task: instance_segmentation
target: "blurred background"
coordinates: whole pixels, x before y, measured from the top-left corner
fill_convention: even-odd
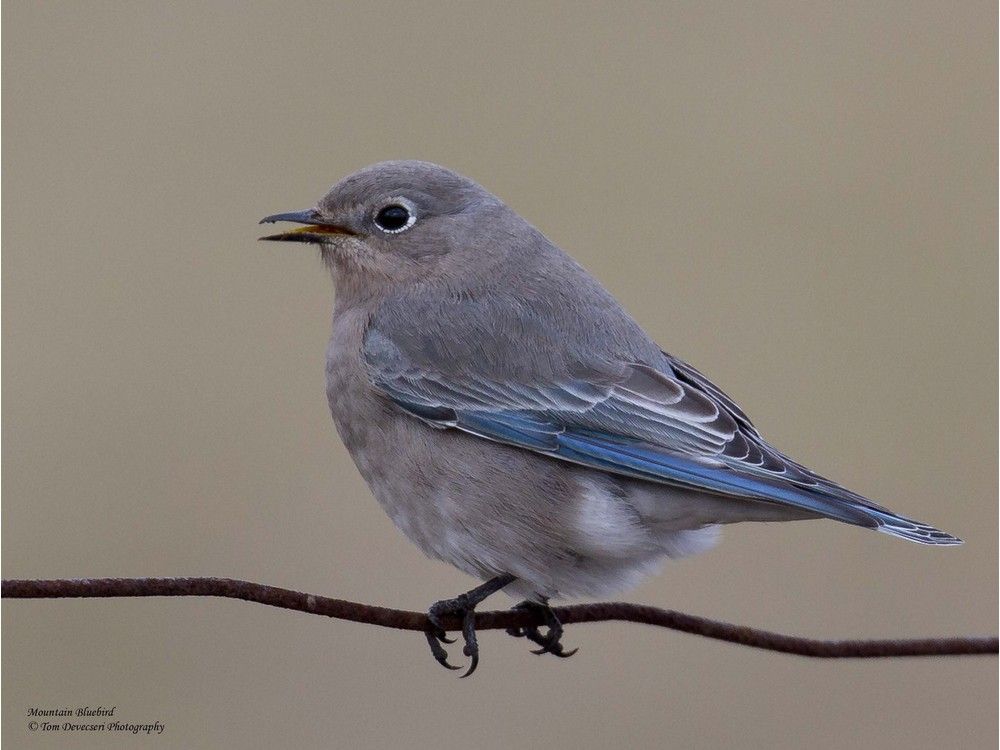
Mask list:
[[[671,565],[627,599],[816,638],[989,634],[997,628],[997,11],[995,2],[581,3],[94,2],[3,2],[3,577],[228,576],[389,606],[420,609],[475,582],[412,548],[380,511],[336,436],[325,402],[323,364],[333,287],[311,248],[257,243],[261,216],[309,206],[342,176],[378,159],[417,158],[443,163],[483,183],[592,270],[666,349],[694,363],[734,396],[777,447],[857,491],[966,539],[963,548],[930,549],[831,522],[728,527],[715,551]],[[12,747],[526,747],[993,748],[997,739],[997,660],[989,658],[817,663],[622,623],[570,627],[564,641],[580,653],[567,661],[531,656],[526,644],[493,631],[482,636],[483,662],[473,680],[458,680],[433,663],[422,637],[223,599],[8,601],[3,605],[3,738]],[[122,721],[165,723],[155,739],[30,734],[27,708],[114,704]]]

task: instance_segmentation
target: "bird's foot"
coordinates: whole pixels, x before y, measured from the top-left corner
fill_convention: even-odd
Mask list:
[[[562,625],[555,613],[547,602],[524,601],[513,608],[541,614],[544,620],[544,626],[548,629],[544,635],[540,632],[539,627],[534,625],[507,629],[507,633],[514,637],[524,637],[541,647],[531,652],[537,655],[549,653],[561,658],[567,658],[578,652],[576,648],[568,651],[564,650],[561,640],[564,630]]]
[[[464,641],[463,654],[471,660],[467,669],[461,677],[468,677],[476,670],[479,660],[479,649],[475,626],[475,607],[486,598],[510,583],[514,580],[514,576],[505,574],[494,578],[478,587],[451,599],[438,601],[431,606],[427,615],[430,625],[425,634],[433,656],[437,662],[448,669],[455,670],[461,668],[448,663],[448,654],[441,644],[454,643],[447,636],[442,618],[449,615],[460,616],[462,620],[462,632]]]
[[[461,668],[451,664],[447,660],[448,654],[441,644],[455,643],[455,639],[448,638],[441,618],[448,615],[461,616],[464,641],[463,653],[470,658],[470,664],[463,677],[469,676],[478,666],[479,649],[474,624],[475,604],[469,602],[466,593],[452,599],[439,601],[432,605],[427,614],[432,626],[426,633],[427,640],[434,658],[443,666],[454,671]]]

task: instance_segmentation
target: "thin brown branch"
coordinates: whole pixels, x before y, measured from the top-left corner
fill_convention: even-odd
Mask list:
[[[818,658],[867,658],[911,656],[998,654],[997,636],[870,640],[819,640],[788,635],[712,620],[675,611],[628,603],[595,603],[554,608],[563,624],[611,621],[625,621],[663,627],[756,648]],[[356,622],[403,630],[424,631],[429,623],[425,613],[391,609],[304,593],[240,580],[216,578],[141,578],[123,579],[3,580],[2,598],[148,597],[153,596],[213,596],[237,599]],[[519,610],[477,612],[475,620],[477,630],[500,629],[543,624],[533,613]],[[449,630],[460,630],[458,620],[444,620]]]

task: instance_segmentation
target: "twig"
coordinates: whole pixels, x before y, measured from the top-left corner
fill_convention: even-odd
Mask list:
[[[870,640],[819,640],[788,635],[712,620],[675,611],[628,603],[594,603],[554,608],[563,624],[611,621],[616,620],[658,626],[761,649],[819,658],[869,658],[910,656],[998,654],[998,637],[964,637]],[[425,613],[384,608],[238,580],[218,578],[141,578],[123,579],[7,580],[2,581],[2,598],[146,597],[151,596],[215,596],[237,599],[356,622],[403,630],[424,631],[429,624]],[[475,613],[476,630],[501,629],[543,624],[533,612],[520,610]],[[448,630],[460,630],[460,624],[457,619],[444,619]]]

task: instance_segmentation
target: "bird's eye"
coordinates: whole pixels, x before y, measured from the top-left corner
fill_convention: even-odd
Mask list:
[[[392,203],[380,209],[376,215],[374,220],[379,229],[388,233],[397,233],[405,230],[412,226],[415,221],[415,217],[409,208],[403,205],[396,203]]]

